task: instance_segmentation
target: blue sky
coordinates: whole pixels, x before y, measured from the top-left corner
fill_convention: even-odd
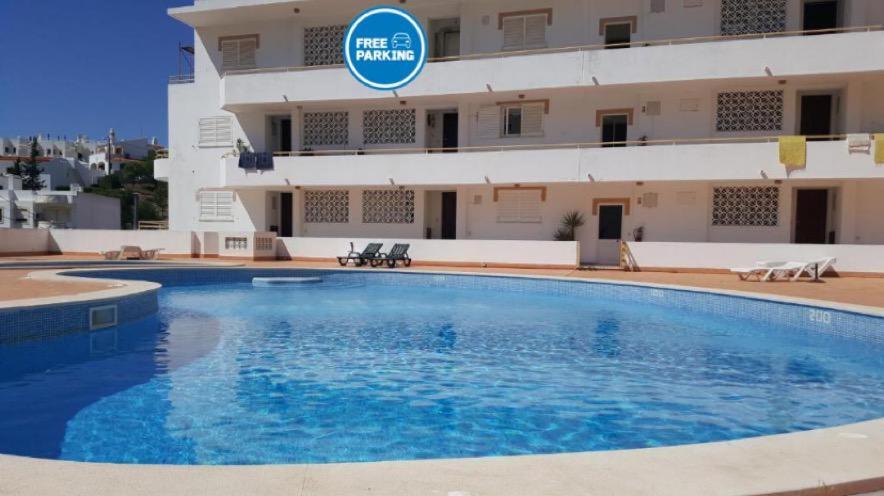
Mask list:
[[[177,72],[177,43],[192,44],[192,29],[165,15],[168,7],[192,4],[189,0],[0,0],[0,45],[4,60],[0,67],[0,136],[28,136],[40,133],[72,137],[80,133],[88,134],[90,138],[102,138],[112,126],[120,137],[157,136],[161,143],[167,143],[167,77]]]

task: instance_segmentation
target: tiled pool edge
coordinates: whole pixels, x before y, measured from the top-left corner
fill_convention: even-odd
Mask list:
[[[161,492],[165,494],[293,494],[331,495],[470,494],[544,495],[601,494],[636,495],[642,494],[713,495],[829,496],[855,494],[884,489],[884,468],[878,462],[884,458],[884,419],[828,429],[702,445],[690,445],[656,449],[499,458],[351,464],[233,467],[105,465],[32,459],[0,455],[0,492],[12,494],[155,494]],[[618,286],[631,286],[743,297],[752,300],[824,308],[880,318],[882,309],[761,294],[680,286],[558,277],[416,271],[403,271],[395,273],[584,282]],[[0,303],[0,312],[21,306],[36,309],[75,303],[97,306],[109,300],[150,292],[155,296],[159,285],[133,279],[113,279],[122,287],[67,297]],[[234,271],[340,272],[332,269],[244,269]],[[70,279],[69,270],[41,273],[38,277]],[[106,269],[118,273],[125,269]]]
[[[102,290],[79,293],[71,295],[8,301],[0,302],[0,344],[5,344],[42,339],[90,330],[90,311],[103,307],[115,308],[115,326],[141,319],[158,312],[158,291],[162,286],[152,282],[136,280],[112,280],[101,278],[101,282],[112,283],[113,287]],[[30,273],[29,278],[48,282],[67,281],[95,282],[95,279],[86,279],[64,275],[59,270]]]
[[[249,282],[251,278],[286,275],[340,277],[363,282],[370,281],[407,286],[430,285],[463,289],[484,289],[522,292],[535,291],[556,295],[615,298],[620,301],[659,303],[680,310],[698,310],[721,317],[742,319],[846,336],[876,342],[884,342],[884,309],[764,294],[691,287],[567,277],[534,276],[507,274],[410,270],[283,268],[265,268],[245,267],[222,269],[203,267],[174,269],[141,268],[89,270],[78,269],[65,272],[83,277],[93,277],[104,280],[105,276],[128,280],[149,280],[168,286],[213,284]]]

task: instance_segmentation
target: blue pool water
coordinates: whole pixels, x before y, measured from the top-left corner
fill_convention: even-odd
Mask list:
[[[0,346],[0,453],[80,461],[177,464],[253,464],[346,462],[553,453],[650,447],[725,440],[826,427],[884,416],[884,344],[832,334],[675,309],[661,303],[637,303],[610,298],[395,284],[338,278],[331,282],[286,288],[255,288],[247,283],[166,288],[161,291],[159,315],[111,330]]]

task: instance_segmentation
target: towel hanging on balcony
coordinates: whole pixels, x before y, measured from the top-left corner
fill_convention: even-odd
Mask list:
[[[872,142],[869,134],[865,133],[858,134],[847,134],[847,142],[849,153],[868,153],[871,148]]]
[[[805,167],[807,155],[806,137],[802,136],[781,136],[779,139],[779,148],[780,162],[787,167]]]
[[[875,164],[884,164],[884,134],[874,134],[875,150]]]

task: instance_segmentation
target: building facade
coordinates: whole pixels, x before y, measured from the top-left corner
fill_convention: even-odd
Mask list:
[[[83,192],[81,187],[75,184],[67,191],[54,191],[47,188],[39,191],[23,190],[21,178],[13,175],[0,174],[0,228],[29,228],[78,229],[120,229],[121,220],[120,199],[102,196]],[[44,173],[44,185],[50,178]]]
[[[282,237],[551,240],[566,212],[580,211],[587,223],[576,231],[583,263],[616,264],[619,240],[831,244],[883,244],[884,235],[884,137],[884,59],[872,55],[884,46],[884,2],[873,0],[411,0],[400,4],[422,21],[429,38],[431,60],[417,80],[395,93],[370,90],[353,79],[342,65],[341,42],[349,20],[376,1],[197,0],[193,6],[171,9],[169,14],[195,28],[195,75],[169,85],[169,158],[155,162],[155,176],[170,183],[170,229],[204,231],[275,231]]]

